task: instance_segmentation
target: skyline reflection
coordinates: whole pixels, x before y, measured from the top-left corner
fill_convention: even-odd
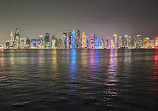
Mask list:
[[[108,107],[109,106],[113,106],[115,101],[114,100],[114,96],[115,98],[118,94],[118,90],[116,88],[118,81],[118,77],[117,79],[118,74],[117,69],[117,62],[118,64],[117,57],[118,53],[117,55],[117,49],[111,49],[110,52],[110,56],[109,54],[110,58],[110,62],[108,68],[108,73],[105,75],[107,75],[106,84],[107,87],[106,92],[104,96],[103,101],[105,101]]]

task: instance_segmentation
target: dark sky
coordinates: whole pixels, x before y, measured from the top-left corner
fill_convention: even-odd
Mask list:
[[[158,34],[158,0],[0,0],[0,42],[3,42],[9,39],[9,35],[11,31],[15,31],[16,26],[20,30],[21,36],[32,38],[37,38],[39,35],[47,33],[54,34],[57,38],[61,37],[63,32],[67,32],[67,30],[71,29],[84,31],[88,34],[93,33],[98,37],[111,38],[112,34],[116,33],[120,35],[124,35],[126,34],[130,35],[141,34],[145,36],[148,36],[152,38]]]

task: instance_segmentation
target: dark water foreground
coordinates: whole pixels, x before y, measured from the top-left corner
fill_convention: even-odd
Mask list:
[[[39,111],[158,111],[158,50],[82,50],[73,49],[69,50],[1,50],[0,53],[0,111],[32,111],[30,110]]]

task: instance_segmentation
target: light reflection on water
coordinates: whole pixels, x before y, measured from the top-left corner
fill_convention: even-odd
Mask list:
[[[20,108],[23,110],[29,110],[30,108],[36,110],[57,110],[61,111],[66,110],[113,110],[133,110],[137,111],[142,110],[150,110],[155,109],[158,102],[158,98],[157,94],[158,90],[157,77],[158,72],[157,68],[158,60],[158,50],[117,50],[113,49],[109,50],[94,50],[76,49],[60,50],[54,49],[56,50],[4,50],[0,51],[0,95],[1,99],[0,105],[1,109],[14,110]]]

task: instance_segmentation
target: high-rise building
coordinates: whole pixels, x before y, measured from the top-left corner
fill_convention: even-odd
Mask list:
[[[52,49],[56,48],[56,39],[54,35],[52,35],[51,42],[51,48],[54,48]]]
[[[46,33],[45,40],[45,48],[49,48],[50,46],[50,42],[49,33]]]
[[[112,39],[111,42],[111,48],[114,48],[114,43]]]
[[[14,39],[13,46],[13,48],[18,49],[16,48],[20,48],[20,37],[19,30],[16,28]]]
[[[126,47],[127,49],[128,45],[128,35],[125,35],[123,39],[123,47]]]
[[[137,35],[137,39],[136,46],[138,48],[142,48],[143,46],[143,37],[141,35]]]
[[[113,44],[114,48],[117,48],[117,34],[113,34]]]
[[[30,40],[27,36],[26,44],[26,48],[29,49],[30,47]]]
[[[130,36],[128,36],[128,42],[127,40],[128,44],[128,48],[132,48],[132,37]]]
[[[4,49],[4,44],[2,43],[0,43],[0,49]]]
[[[13,30],[10,35],[10,41],[9,45],[10,43],[10,48],[13,48],[14,38]]]
[[[71,48],[71,41],[72,31],[70,30],[69,29],[68,34],[67,38],[68,36],[67,40],[67,44],[68,48]]]
[[[99,48],[104,49],[105,45],[105,43],[103,37],[100,41]]]
[[[155,37],[155,48],[158,48],[158,37]]]
[[[62,39],[59,38],[58,43],[58,48],[62,48]]]
[[[83,32],[82,35],[82,48],[86,48],[87,46],[87,37],[85,32]]]
[[[6,41],[5,44],[5,49],[9,49],[10,47],[9,41]]]
[[[92,34],[90,36],[90,48],[95,48],[95,36],[96,35]]]
[[[96,37],[95,40],[95,48],[98,49],[99,49],[99,37]]]
[[[122,36],[119,36],[118,45],[119,48],[123,47],[122,46]]]
[[[25,37],[21,38],[20,39],[20,48],[24,49],[26,44],[26,42]]]
[[[76,48],[75,41],[75,31],[73,30],[71,37],[71,48]]]
[[[89,46],[89,41],[87,33],[86,35],[86,48],[90,47]]]
[[[81,48],[82,43],[81,42],[81,37],[80,30],[77,30],[76,41],[76,46],[77,48]]]
[[[62,40],[62,48],[67,48],[67,33],[63,33]]]
[[[110,44],[109,39],[106,39],[106,43],[105,47],[108,48],[110,47]]]

